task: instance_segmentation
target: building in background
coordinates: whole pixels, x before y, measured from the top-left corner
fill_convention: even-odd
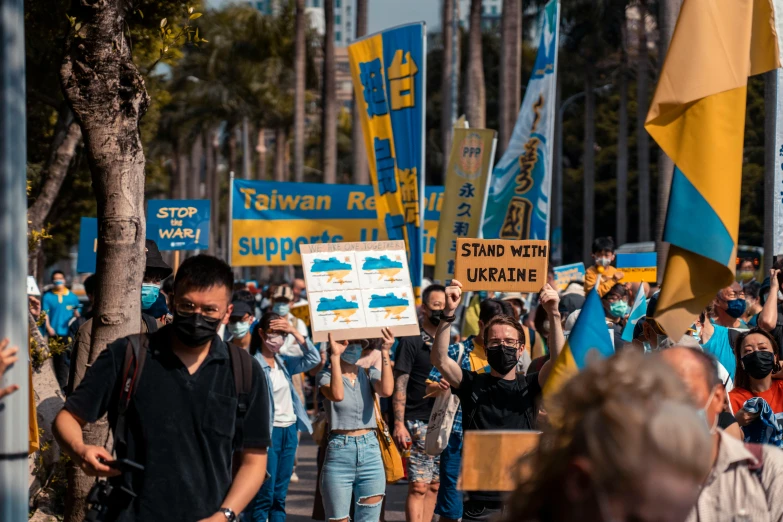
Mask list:
[[[355,40],[355,11],[354,0],[334,0],[335,17],[335,47],[346,47]],[[325,32],[324,0],[305,0],[305,7],[312,27],[322,36]],[[281,0],[250,0],[248,4],[266,15],[275,15],[279,10]]]
[[[483,0],[482,5],[482,30],[486,31],[489,30],[499,29],[501,19],[503,0]],[[470,4],[471,0],[459,0],[459,9],[460,25],[465,29],[469,28]]]

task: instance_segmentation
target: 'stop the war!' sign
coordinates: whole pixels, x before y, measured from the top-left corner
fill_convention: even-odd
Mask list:
[[[160,250],[186,250],[209,249],[210,204],[209,200],[150,200],[148,204],[147,231],[147,238],[154,239]]]
[[[539,292],[547,280],[549,249],[549,242],[542,240],[488,240],[465,238],[458,238],[454,278],[462,283],[463,289],[472,291]]]

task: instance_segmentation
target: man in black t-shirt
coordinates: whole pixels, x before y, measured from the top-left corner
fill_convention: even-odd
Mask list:
[[[400,450],[410,448],[410,456],[408,460],[408,495],[406,501],[406,521],[411,522],[429,522],[433,517],[440,481],[439,473],[440,459],[427,454],[425,450],[425,440],[430,416],[435,398],[426,398],[426,382],[432,369],[430,353],[433,339],[445,304],[445,288],[440,285],[430,285],[423,292],[421,310],[421,335],[401,338],[396,354],[394,371],[395,387],[393,398],[394,425],[393,436]]]
[[[260,489],[266,470],[266,448],[270,445],[269,392],[259,364],[249,356],[241,362],[250,364],[252,376],[241,440],[236,436],[238,400],[231,358],[244,353],[229,353],[229,348],[216,333],[219,324],[228,322],[233,276],[229,266],[217,258],[201,255],[186,259],[176,275],[173,299],[174,322],[150,335],[142,371],[133,386],[133,394],[125,417],[124,444],[119,444],[117,458],[128,458],[145,467],[143,471],[124,470],[123,476],[112,464],[116,459],[103,447],[84,444],[82,427],[107,413],[116,441],[120,389],[128,339],[121,339],[109,345],[86,372],[83,380],[69,397],[54,423],[54,432],[61,447],[85,473],[91,476],[108,477],[113,488],[109,501],[109,514],[104,520],[115,522],[183,521],[233,522]],[[238,468],[232,480],[232,458],[238,462]],[[134,498],[120,487],[131,488]]]
[[[446,302],[441,322],[437,329],[432,351],[432,362],[452,387],[452,392],[459,397],[462,407],[462,423],[464,431],[477,430],[529,430],[534,428],[537,403],[551,368],[553,361],[557,360],[564,343],[558,306],[560,297],[550,285],[545,285],[540,294],[540,303],[548,315],[550,323],[550,334],[549,338],[550,358],[539,372],[522,375],[516,373],[517,362],[525,350],[523,328],[513,317],[499,315],[490,320],[484,329],[484,345],[491,372],[482,374],[465,370],[448,356],[450,324],[461,298],[461,283],[453,279],[446,291]],[[464,508],[463,520],[478,520],[502,509],[500,492],[475,492],[470,494]]]

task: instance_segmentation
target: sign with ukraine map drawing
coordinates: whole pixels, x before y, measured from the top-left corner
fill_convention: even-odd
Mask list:
[[[425,96],[426,88],[426,27],[423,22],[396,27],[361,39],[349,46],[349,59],[358,112],[360,116],[372,182],[375,193],[378,223],[390,240],[403,240],[405,245],[412,283],[418,298],[423,277],[424,183]]]
[[[381,330],[387,326],[395,336],[415,335],[419,332],[415,295],[413,291],[404,241],[380,241],[345,243],[305,244],[301,246],[302,265],[308,290],[311,324],[314,342],[327,341],[329,333],[337,340],[371,338],[382,337]]]
[[[483,237],[487,239],[530,240],[549,240],[549,217],[551,202],[552,161],[556,99],[556,78],[559,28],[559,1],[553,0],[545,6],[542,17],[540,41],[536,59],[514,130],[505,152],[492,172],[489,195],[483,227]]]

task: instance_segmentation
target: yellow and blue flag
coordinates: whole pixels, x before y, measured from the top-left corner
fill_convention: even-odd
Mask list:
[[[349,46],[349,58],[358,111],[360,115],[371,177],[376,197],[377,220],[390,240],[404,240],[407,248],[412,282],[418,301],[423,277],[423,200],[425,172],[424,151],[425,129],[426,55],[426,25],[421,22],[390,29],[361,39]]]
[[[563,349],[553,365],[543,390],[544,398],[548,397],[560,390],[567,381],[581,370],[585,368],[590,360],[596,357],[610,357],[614,352],[614,346],[606,323],[604,309],[597,291],[594,287],[589,293]]]
[[[639,320],[647,314],[647,302],[644,291],[643,284],[641,284],[637,293],[635,301],[622,333],[622,340],[629,343],[633,341],[633,335],[635,327]]]
[[[679,338],[720,289],[733,282],[738,235],[747,83],[747,77],[780,67],[781,0],[684,0],[672,40],[647,118],[645,128],[675,164],[663,240],[671,244],[655,318],[672,338]]]

